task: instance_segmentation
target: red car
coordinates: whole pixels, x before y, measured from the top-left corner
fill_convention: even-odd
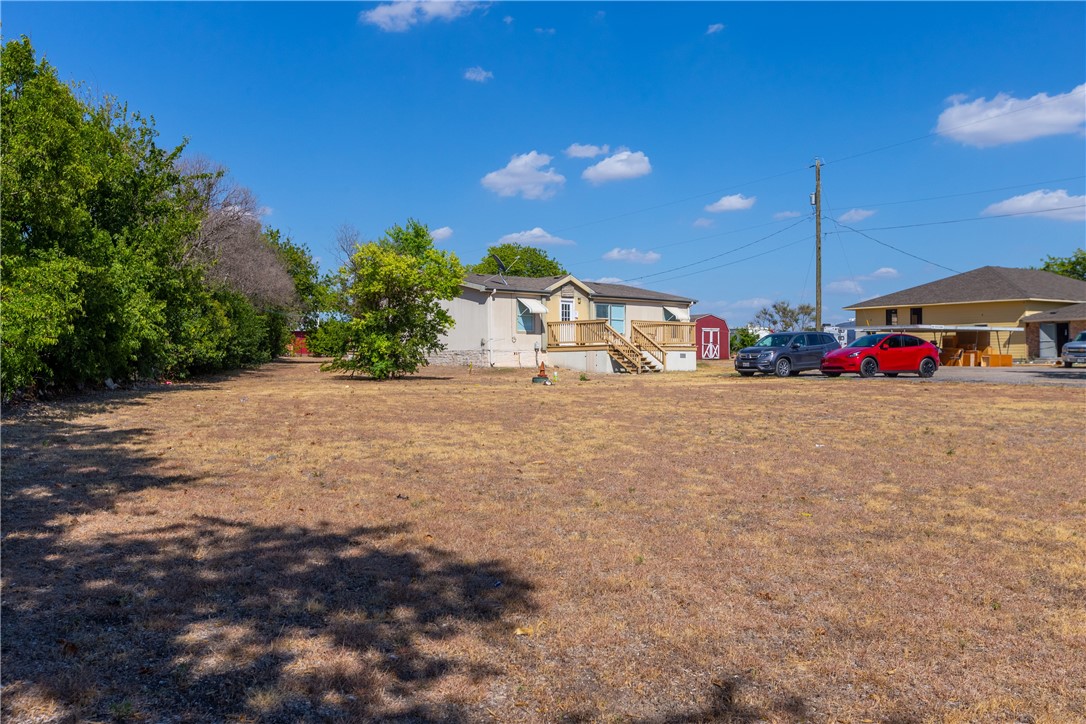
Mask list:
[[[821,361],[820,370],[825,376],[836,377],[843,373],[857,373],[862,377],[870,377],[880,372],[889,377],[895,377],[901,372],[915,373],[922,377],[931,377],[939,366],[939,349],[932,343],[911,335],[890,333],[880,333],[862,336],[845,347],[828,353]]]

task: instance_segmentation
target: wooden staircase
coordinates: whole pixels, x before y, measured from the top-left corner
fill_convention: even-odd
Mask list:
[[[547,322],[548,347],[555,350],[582,349],[589,351],[605,351],[622,369],[631,374],[666,371],[667,350],[694,352],[694,327],[693,323],[631,321],[629,337],[615,330],[605,319],[598,320]]]

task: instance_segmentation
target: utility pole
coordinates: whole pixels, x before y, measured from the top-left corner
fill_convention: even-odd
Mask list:
[[[817,331],[822,331],[822,283],[821,276],[822,272],[821,251],[821,193],[820,172],[821,160],[816,157],[814,166],[815,170],[815,191],[813,195],[813,204],[815,208],[816,248],[816,290],[815,319]]]

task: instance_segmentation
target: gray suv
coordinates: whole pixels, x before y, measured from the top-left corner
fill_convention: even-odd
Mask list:
[[[767,335],[758,340],[753,346],[741,349],[735,356],[735,368],[741,376],[751,376],[756,372],[773,373],[780,377],[794,376],[805,370],[818,370],[823,357],[829,352],[840,348],[839,342],[831,334],[818,332],[781,332]]]

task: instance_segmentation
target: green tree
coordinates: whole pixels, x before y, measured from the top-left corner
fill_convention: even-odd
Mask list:
[[[527,277],[565,276],[569,272],[556,260],[549,256],[544,250],[515,243],[506,243],[488,247],[486,256],[478,263],[469,267],[468,272],[479,274],[497,274],[500,270],[493,256],[499,257],[506,266],[509,275]]]
[[[334,298],[337,310],[350,318],[336,340],[335,358],[323,369],[365,373],[380,380],[412,373],[425,363],[429,354],[443,348],[439,337],[453,325],[453,318],[439,303],[457,297],[464,270],[454,254],[435,249],[427,227],[414,220],[408,220],[406,227],[392,226],[380,240],[356,246],[349,263],[340,270],[338,288]]]
[[[1086,250],[1079,248],[1069,257],[1058,257],[1048,256],[1040,269],[1080,280],[1086,281]]]
[[[210,214],[238,204],[212,206],[201,200],[217,173],[188,174],[180,160],[183,147],[160,149],[153,123],[112,99],[91,103],[79,89],[60,82],[55,68],[37,58],[27,37],[6,42],[0,52],[0,303],[4,307],[0,320],[0,384],[6,399],[20,389],[153,375],[183,376],[196,372],[263,361],[280,352],[285,328],[284,305],[265,302],[274,270],[285,281],[283,298],[293,298],[294,286],[278,250],[262,239],[258,223],[253,234],[264,253],[262,265],[251,264],[252,254],[230,268],[250,273],[250,293],[209,277],[208,271],[223,269],[224,254],[201,253],[201,243],[209,238],[222,241],[216,252],[238,233],[208,236]],[[247,218],[235,228],[250,231],[253,218]]]
[[[732,331],[730,342],[730,348],[733,354],[740,349],[751,346],[757,342],[760,336],[748,327],[742,327]]]
[[[753,322],[774,331],[809,330],[813,329],[815,310],[811,304],[800,304],[793,308],[788,302],[782,300],[773,303],[772,307],[764,307],[754,315]]]
[[[289,236],[283,236],[280,231],[269,227],[264,230],[264,238],[277,252],[281,262],[292,279],[297,300],[295,310],[295,323],[298,329],[311,330],[316,328],[319,314],[327,304],[328,291],[326,285],[322,280],[319,269],[308,247],[294,242]]]

